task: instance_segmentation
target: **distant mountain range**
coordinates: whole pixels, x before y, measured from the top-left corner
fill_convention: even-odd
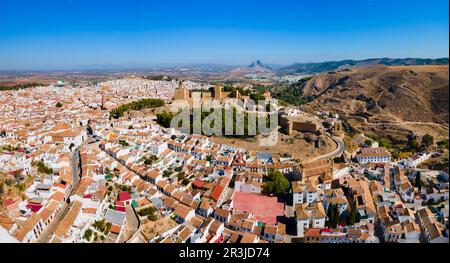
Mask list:
[[[232,70],[229,72],[233,75],[244,75],[248,74],[267,73],[274,73],[274,70],[270,67],[264,64],[259,60],[257,60],[253,62],[248,66],[246,67],[239,67]]]
[[[252,62],[250,66],[248,66],[248,68],[257,69],[261,69],[272,70],[272,68],[264,64],[259,60],[254,61],[256,62]]]
[[[372,58],[374,59],[358,60],[353,60],[331,61],[312,63],[296,63],[290,66],[282,67],[277,70],[277,73],[282,75],[289,74],[311,74],[337,70],[341,69],[368,66],[382,65],[391,66],[416,65],[444,65],[449,64],[449,59],[447,58],[430,59],[414,58],[397,59],[387,58]]]
[[[191,72],[202,73],[229,74],[233,77],[243,76],[249,74],[277,75],[298,74],[315,74],[324,72],[368,66],[382,65],[393,66],[416,65],[449,65],[449,58],[428,59],[418,58],[393,59],[391,58],[373,58],[362,60],[351,60],[331,61],[304,63],[296,63],[291,65],[265,64],[260,60],[256,60],[247,66],[217,64],[209,63],[183,64],[149,65],[151,64],[123,65],[81,65],[66,69],[30,70],[0,70],[0,74],[21,74],[33,72],[60,72],[99,72],[150,72],[154,71],[159,72],[172,72],[176,74],[181,72],[187,74]]]

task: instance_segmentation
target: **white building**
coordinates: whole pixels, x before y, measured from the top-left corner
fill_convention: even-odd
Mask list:
[[[442,233],[442,228],[439,222],[436,221],[432,212],[427,208],[423,208],[417,212],[416,216],[424,237],[427,242],[430,243],[447,243],[449,242],[448,238],[444,237]]]
[[[318,195],[318,191],[316,187],[315,187],[310,183],[306,183],[306,184],[301,181],[296,181],[292,182],[293,201],[293,205],[306,203],[308,205],[316,201],[317,201]]]
[[[317,202],[308,206],[305,204],[296,204],[295,209],[297,224],[297,236],[302,237],[304,236],[304,230],[308,228],[324,228],[326,220],[326,214],[322,202]]]
[[[163,141],[165,142],[156,142],[148,145],[148,148],[151,154],[158,157],[160,156],[162,152],[164,152],[167,148],[168,150],[168,146],[167,142]]]
[[[362,149],[360,153],[356,156],[357,161],[361,164],[372,163],[382,163],[391,162],[391,155],[389,151],[388,151],[384,148],[364,148],[366,149]]]
[[[423,153],[416,154],[412,156],[405,160],[405,166],[412,167],[416,167],[416,166],[430,158],[432,154],[430,153],[425,153],[427,152]]]

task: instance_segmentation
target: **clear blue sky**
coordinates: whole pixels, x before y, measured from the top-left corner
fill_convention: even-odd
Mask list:
[[[0,0],[0,69],[67,69],[84,65],[150,65],[196,63],[247,64],[257,58],[267,63],[286,64],[301,62],[379,57],[403,58],[408,57],[448,57],[449,35],[449,0],[279,0],[265,1],[211,0],[207,1],[183,0],[140,1],[134,0]]]

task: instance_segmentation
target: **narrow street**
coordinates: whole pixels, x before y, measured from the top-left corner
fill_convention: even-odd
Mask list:
[[[87,140],[86,140],[77,148],[71,153],[70,160],[70,164],[72,172],[73,181],[73,185],[69,196],[71,196],[77,188],[79,184],[81,176],[80,149],[86,144],[94,140],[89,136]],[[43,232],[38,239],[38,243],[47,243],[50,241],[53,234],[60,222],[65,216],[69,210],[69,205],[70,199],[69,197],[68,202],[64,202],[63,206],[58,213],[53,221],[45,228]]]

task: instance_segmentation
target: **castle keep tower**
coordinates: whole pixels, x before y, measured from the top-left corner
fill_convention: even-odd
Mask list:
[[[221,98],[222,100],[222,86],[217,84],[216,86],[215,84],[214,91],[214,99],[220,100]]]
[[[189,92],[183,87],[182,82],[181,80],[179,83],[179,86],[175,89],[174,100],[188,100],[189,98]]]

